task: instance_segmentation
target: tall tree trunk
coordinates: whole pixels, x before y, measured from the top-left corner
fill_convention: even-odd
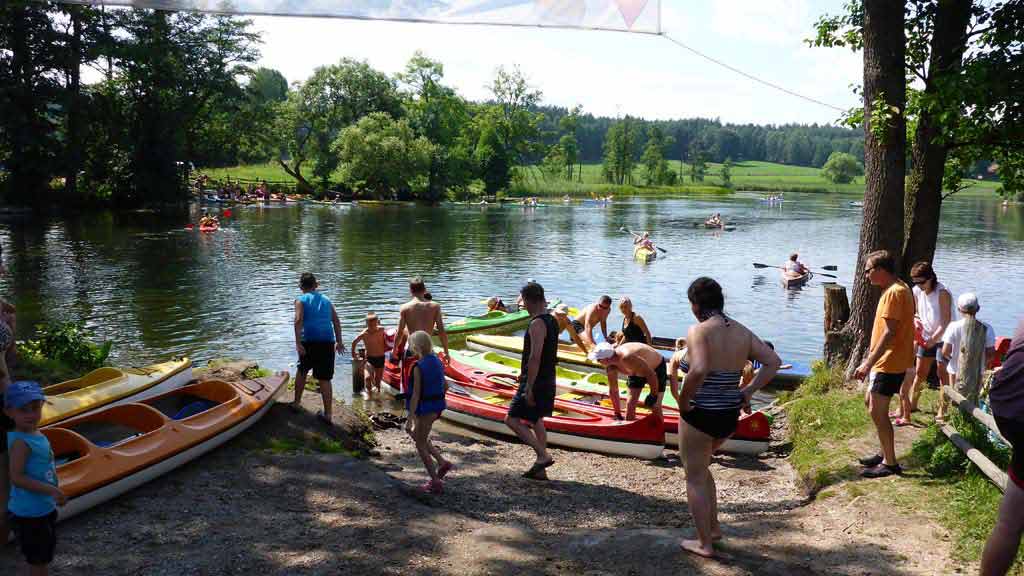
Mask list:
[[[938,101],[932,108],[921,110],[914,138],[912,153],[912,166],[905,198],[905,236],[902,255],[903,277],[909,277],[910,268],[918,261],[933,261],[937,240],[942,199],[942,180],[949,149],[938,140],[944,130],[950,128],[934,115],[950,108]],[[967,31],[971,15],[971,0],[941,0],[938,5],[931,39],[925,102],[941,97],[941,85],[959,72],[966,47]]]
[[[846,357],[848,374],[855,368],[866,351],[870,339],[872,323],[879,296],[878,291],[870,285],[863,273],[865,255],[884,248],[899,257],[903,239],[903,197],[905,165],[905,58],[904,3],[890,0],[864,0],[864,83],[865,175],[866,189],[850,319],[841,332],[841,337],[828,341],[825,351],[826,360],[833,364]],[[883,105],[891,114],[883,126],[874,126],[871,117],[876,105]]]
[[[80,71],[82,56],[82,36],[81,7],[72,5],[67,7],[71,18],[72,26],[72,35],[70,39],[67,64],[69,79],[68,83],[67,124],[68,135],[65,183],[65,194],[68,199],[75,199],[77,195],[77,180],[82,162],[81,101],[80,78]]]

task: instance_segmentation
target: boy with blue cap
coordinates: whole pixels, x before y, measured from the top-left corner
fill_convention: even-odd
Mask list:
[[[7,432],[6,444],[10,462],[10,495],[7,507],[8,519],[18,541],[20,550],[29,566],[29,574],[33,576],[45,576],[53,557],[56,541],[55,527],[57,518],[56,506],[66,503],[65,496],[58,486],[53,454],[48,439],[38,429],[45,397],[37,382],[19,381],[8,385],[4,398],[4,412],[14,423],[14,429]]]

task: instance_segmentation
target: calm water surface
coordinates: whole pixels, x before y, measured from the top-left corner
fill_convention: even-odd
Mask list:
[[[779,264],[795,249],[810,266],[838,265],[838,281],[852,287],[861,211],[848,205],[848,197],[790,193],[781,207],[760,203],[756,194],[738,193],[731,197],[619,201],[607,206],[587,203],[526,208],[515,206],[380,207],[300,205],[269,208],[237,207],[218,233],[201,234],[183,229],[189,218],[145,214],[93,215],[44,221],[12,218],[0,221],[0,234],[8,270],[0,289],[19,309],[19,338],[41,320],[81,320],[102,339],[114,340],[114,360],[133,365],[186,353],[200,363],[217,356],[252,357],[268,368],[293,368],[292,305],[301,271],[313,271],[339,310],[346,344],[360,330],[365,312],[376,311],[390,326],[396,323],[398,306],[408,298],[406,281],[420,273],[449,318],[483,312],[481,300],[496,293],[510,301],[527,277],[537,278],[551,295],[581,306],[602,294],[629,295],[656,335],[681,336],[693,321],[684,293],[695,277],[709,274],[725,286],[728,312],[776,345],[784,359],[808,362],[821,355],[823,295],[821,276],[799,290],[783,290],[776,270],[754,270],[752,262]],[[1019,286],[1024,278],[1024,207],[1001,208],[994,199],[952,199],[945,204],[936,264],[940,279],[955,293],[976,290],[982,305],[981,318],[993,324],[999,335],[1008,335],[1024,312]],[[668,252],[647,266],[631,261],[631,239],[619,227],[649,231]],[[720,212],[735,231],[714,232],[693,227],[711,212]],[[347,357],[339,360],[335,386],[346,395],[350,376]],[[622,322],[616,308],[609,329]]]

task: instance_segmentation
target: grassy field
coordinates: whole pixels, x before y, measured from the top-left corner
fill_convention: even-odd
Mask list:
[[[710,194],[727,192],[721,179],[721,164],[708,163],[704,182],[691,182],[687,175],[677,187],[643,187],[643,169],[638,167],[634,172],[634,185],[618,186],[602,181],[600,164],[583,164],[581,181],[571,183],[561,179],[546,178],[537,167],[527,167],[522,181],[513,185],[509,194],[516,196],[560,196],[566,194],[579,197],[588,197],[592,194],[639,195]],[[733,164],[731,178],[734,189],[752,191],[780,191],[833,193],[863,195],[864,182],[862,177],[849,184],[833,184],[823,177],[819,168],[791,166],[766,162],[750,161]],[[274,182],[294,182],[276,163],[221,168],[202,169],[201,172],[215,179],[236,178]],[[987,181],[969,181],[969,188],[959,194],[965,196],[993,197],[1000,183]],[[680,161],[670,161],[670,167],[678,173],[680,169]],[[688,174],[688,165],[681,170],[684,175]]]

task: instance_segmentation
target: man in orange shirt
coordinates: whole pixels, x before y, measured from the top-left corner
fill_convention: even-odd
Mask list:
[[[868,478],[885,477],[902,471],[896,460],[893,427],[888,415],[892,397],[899,393],[906,373],[914,364],[914,323],[915,305],[911,290],[895,275],[895,261],[889,251],[875,251],[867,256],[864,272],[871,284],[882,288],[883,292],[876,311],[868,355],[855,371],[855,376],[862,380],[870,374],[870,383],[865,394],[865,401],[879,437],[882,453],[863,458],[859,462],[866,467],[861,475]]]

